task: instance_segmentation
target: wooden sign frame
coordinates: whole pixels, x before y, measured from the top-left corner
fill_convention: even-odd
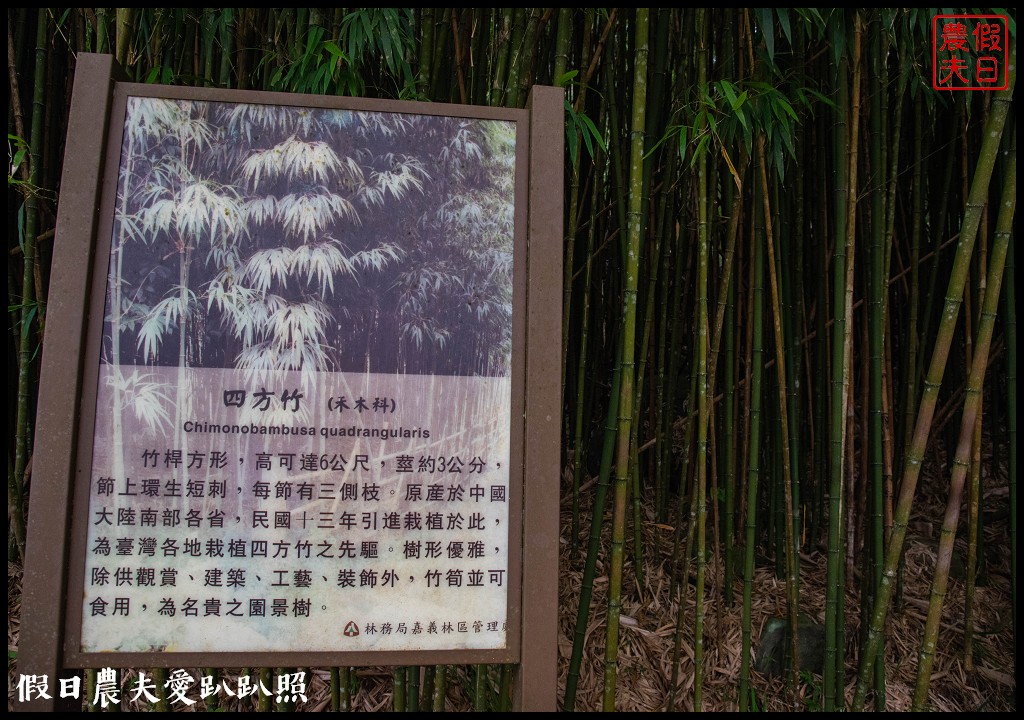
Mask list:
[[[515,707],[525,710],[555,710],[560,407],[560,313],[562,268],[563,96],[560,88],[534,87],[525,110],[129,84],[119,81],[120,71],[110,56],[81,54],[78,58],[61,189],[36,428],[32,497],[22,599],[19,673],[49,677],[51,689],[75,667],[253,667],[475,663],[516,663]],[[528,170],[516,176],[511,386],[511,411],[509,484],[516,502],[509,508],[508,639],[505,649],[368,651],[204,652],[87,653],[79,651],[85,548],[97,386],[97,366],[102,335],[107,266],[126,97],[137,96],[501,120],[517,123],[516,166]],[[37,698],[20,705],[24,709],[53,710],[57,701]]]

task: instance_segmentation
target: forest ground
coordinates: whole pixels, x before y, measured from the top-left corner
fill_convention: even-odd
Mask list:
[[[988,473],[985,488],[985,571],[976,593],[975,671],[967,672],[963,660],[964,582],[951,576],[929,696],[930,709],[949,712],[1012,711],[1015,707],[1015,655],[1011,619],[1008,500],[1005,459],[996,473]],[[649,512],[643,530],[645,584],[638,588],[630,556],[626,562],[619,655],[618,709],[626,711],[663,711],[667,708],[678,603],[669,597],[673,525],[655,523]],[[919,647],[925,621],[948,477],[944,452],[932,450],[928,455],[906,542],[906,572],[901,606],[890,617],[886,648],[887,711],[909,710],[914,688]],[[707,566],[706,597],[704,710],[735,711],[740,667],[742,578],[734,579],[735,607],[726,607],[722,597],[722,559],[713,557]],[[562,502],[562,531],[560,552],[558,698],[562,703],[579,597],[587,528],[581,529],[580,550],[573,554],[570,541],[571,511],[568,500]],[[600,710],[603,683],[607,577],[602,569],[607,557],[609,510],[595,587],[577,699],[578,710]],[[782,679],[753,673],[754,707],[760,710],[820,709],[822,683],[819,675],[804,672],[798,693],[794,694]],[[785,587],[767,558],[760,558],[754,575],[752,627],[754,645],[768,619],[785,616]],[[801,557],[801,610],[818,622],[824,621],[825,549],[808,547]],[[8,563],[8,709],[12,710],[17,693],[17,655],[20,615],[21,567]],[[389,667],[358,669],[359,691],[352,699],[353,711],[389,710],[392,706],[392,679]],[[691,586],[687,593],[676,709],[693,710],[693,668],[694,568],[691,562]],[[329,670],[313,669],[305,702],[297,710],[317,710],[330,707]],[[446,709],[455,711],[472,709],[468,676],[463,668],[451,669]],[[853,611],[847,615],[847,701],[851,701],[855,680],[852,658],[855,654],[861,617]],[[858,608],[856,581],[849,580],[846,608]],[[130,697],[134,672],[123,676],[124,698]],[[223,709],[236,709],[240,701],[221,695]],[[960,556],[965,557],[963,530],[955,545]],[[171,708],[177,710],[199,709],[202,702],[188,708],[179,702]],[[583,494],[584,504],[592,503],[592,485]],[[125,710],[145,709],[125,700]],[[961,528],[966,527],[966,507],[961,513]],[[224,675],[231,680],[239,671],[227,670]],[[982,465],[991,468],[991,451]]]
[[[985,571],[976,588],[974,672],[966,671],[963,660],[964,581],[950,576],[929,696],[930,709],[944,712],[1011,711],[1015,708],[1015,655],[1011,616],[1008,495],[1005,463],[993,479],[986,479]],[[645,587],[638,593],[631,558],[627,552],[622,614],[627,616],[620,629],[618,709],[625,711],[666,711],[679,602],[669,599],[673,526],[655,524],[649,517],[644,529],[644,548],[660,548],[654,557],[644,557]],[[909,527],[902,601],[889,619],[886,649],[887,711],[910,711],[921,639],[925,624],[948,481],[944,453],[929,452]],[[723,601],[721,558],[712,558],[707,565],[705,608],[705,675],[703,709],[707,711],[736,711],[741,648],[742,576],[733,581],[735,605],[728,608]],[[599,565],[577,702],[578,710],[600,710],[603,683],[607,577]],[[582,560],[570,560],[569,539],[570,514],[563,502],[559,654],[559,699],[565,686],[582,574]],[[755,708],[765,711],[820,710],[822,681],[819,675],[804,672],[798,694],[787,689],[785,680],[751,672]],[[785,582],[775,575],[774,562],[758,556],[752,596],[752,633],[754,649],[767,620],[786,615]],[[800,611],[823,623],[827,556],[823,546],[801,552]],[[693,637],[695,565],[691,563],[679,675],[682,688],[676,697],[676,710],[693,711]],[[846,591],[847,704],[852,703],[860,622],[857,581],[849,579]],[[962,508],[955,554],[966,558],[966,507]],[[607,532],[602,560],[607,557]]]

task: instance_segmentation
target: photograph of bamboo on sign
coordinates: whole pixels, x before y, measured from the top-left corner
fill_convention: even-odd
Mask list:
[[[514,121],[131,96],[127,98],[111,236],[92,452],[81,608],[81,653],[502,649],[508,646],[512,291],[517,126]]]

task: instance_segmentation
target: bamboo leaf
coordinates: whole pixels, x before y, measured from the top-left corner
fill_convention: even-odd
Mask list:
[[[374,28],[369,13],[361,10],[358,14],[359,21],[361,21],[364,32],[363,38],[371,38],[374,34]]]
[[[396,54],[397,49],[402,46],[402,41],[400,32],[399,32],[393,10],[389,9],[384,9],[382,14],[383,22],[386,27],[386,31],[380,33],[380,39],[384,48],[384,54],[389,70],[394,72],[398,64]]]
[[[809,29],[813,31],[812,35],[817,38],[820,38],[825,28],[825,21],[818,10],[814,8],[797,8],[796,11]]]
[[[757,11],[758,21],[767,53],[770,62],[774,62],[774,54],[775,50],[774,43],[774,27],[771,8],[759,8]]]
[[[798,117],[792,106],[784,96],[780,93],[777,98],[778,104],[786,114],[790,116],[794,122],[798,122]]]
[[[800,92],[809,95],[815,99],[833,109],[835,108],[835,103],[828,97],[820,92],[809,87],[800,88]],[[805,103],[806,106],[810,107],[810,103]]]
[[[593,158],[594,152],[593,145],[590,134],[585,129],[582,135],[583,139],[587,149],[588,155]]]
[[[704,156],[706,150],[711,138],[710,134],[704,134],[698,142],[690,161],[690,168],[692,169],[698,159]]]
[[[329,40],[323,43],[323,48],[333,55],[341,60],[347,61],[348,59],[344,52],[341,49],[334,41]]]
[[[1008,12],[1008,8],[992,8],[992,12],[996,14],[1003,15],[1006,19],[1007,27],[1010,35],[1014,37],[1016,36],[1016,28],[1015,17]]]
[[[792,45],[792,34],[789,16],[789,12],[787,8],[778,7],[776,10],[780,25],[788,42]]]
[[[724,80],[719,83],[726,98],[729,103],[731,108],[735,110],[739,104],[736,92],[734,86],[727,81]]]
[[[21,321],[21,335],[22,343],[26,341],[31,331],[33,322],[38,312],[38,305],[34,304],[27,308],[27,310],[23,315]]]
[[[393,56],[392,42],[390,34],[385,32],[378,35],[378,37],[384,59],[386,64],[390,70],[393,70],[395,66],[395,62]]]
[[[15,152],[11,158],[9,169],[9,175],[8,180],[10,185],[14,181],[12,176],[16,175],[24,159],[28,156],[28,152],[27,148],[22,147]]]
[[[830,45],[832,52],[833,65],[839,65],[840,61],[846,56],[846,52],[847,36],[845,30],[839,29],[833,36],[834,40]],[[837,9],[833,12],[843,13],[843,9]],[[840,16],[839,20],[841,23],[842,19]]]
[[[746,113],[742,108],[737,108],[735,111],[735,115],[741,124],[743,128],[745,135],[750,135],[750,129],[749,122],[747,118]]]
[[[671,138],[676,137],[678,133],[683,126],[674,125],[668,127],[662,136],[648,151],[644,156],[645,160],[653,155],[656,149]]]
[[[592,138],[595,143],[599,146],[602,151],[606,151],[606,147],[600,132],[591,119],[586,114],[580,113],[578,117],[587,131],[587,137]],[[591,152],[591,157],[594,157],[593,152]]]
[[[778,136],[781,137],[782,142],[790,156],[794,159],[796,158],[795,148],[792,133],[792,128],[786,125],[780,125],[778,128]]]
[[[774,166],[780,180],[781,182],[784,178],[785,167],[782,144],[777,136],[773,141],[773,156]]]

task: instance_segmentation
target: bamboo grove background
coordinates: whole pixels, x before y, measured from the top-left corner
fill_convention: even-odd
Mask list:
[[[24,549],[26,508],[31,496],[34,402],[45,337],[47,288],[67,116],[77,52],[111,52],[135,81],[522,107],[532,83],[566,88],[562,478],[567,565],[582,574],[582,588],[564,615],[577,614],[561,704],[586,710],[577,692],[587,642],[604,656],[603,691],[588,709],[616,707],[623,606],[655,602],[678,608],[670,669],[655,667],[668,691],[657,708],[702,708],[706,657],[720,639],[704,632],[709,612],[740,617],[742,665],[726,708],[758,709],[751,664],[754,565],[767,563],[785,588],[788,658],[798,657],[807,603],[824,610],[824,663],[813,679],[823,709],[886,707],[886,625],[902,611],[904,546],[922,487],[944,499],[945,517],[928,517],[935,559],[925,625],[917,624],[915,708],[930,708],[929,689],[941,626],[944,653],[960,654],[969,672],[976,661],[975,581],[996,558],[1008,558],[1013,635],[1016,627],[1016,349],[1012,234],[1015,199],[1015,25],[1011,22],[1009,90],[942,94],[931,89],[931,18],[938,10],[443,8],[404,9],[18,8],[8,10],[8,357],[13,369],[7,380],[9,561],[16,574]],[[510,701],[510,667],[393,668],[389,707],[440,711],[455,684],[477,709],[506,709]],[[941,621],[957,537],[966,553],[965,616]],[[361,687],[356,669],[330,668],[330,708],[349,709]],[[807,560],[825,556],[824,598],[807,596]],[[984,524],[1002,512],[1004,534],[986,550]],[[783,694],[790,705],[808,678],[793,671]],[[654,556],[665,559],[664,585],[644,576]],[[269,686],[274,669],[256,670]],[[608,603],[594,606],[595,585]]]

